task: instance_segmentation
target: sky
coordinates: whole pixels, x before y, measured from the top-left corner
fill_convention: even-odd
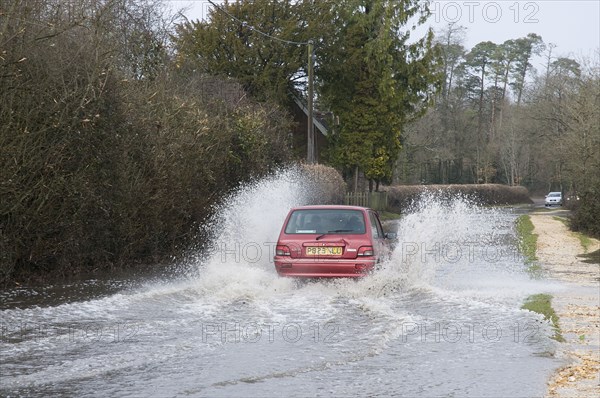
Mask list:
[[[467,28],[466,47],[471,48],[476,44],[483,41],[491,41],[498,44],[510,39],[515,39],[533,33],[540,35],[546,44],[551,43],[557,45],[553,52],[557,55],[573,57],[592,56],[595,49],[600,49],[600,0],[565,0],[521,1],[510,0],[506,1],[432,1],[432,15],[426,24],[438,29],[445,26],[450,22],[454,22]]]
[[[431,26],[435,29],[440,29],[452,22],[467,28],[465,47],[470,48],[481,41],[490,41],[499,44],[509,39],[515,39],[533,33],[540,35],[546,44],[552,43],[556,46],[553,51],[553,56],[565,56],[577,59],[584,57],[596,57],[600,56],[596,51],[600,48],[600,0],[546,0],[528,1],[506,0],[486,1],[465,0],[457,1],[440,0],[431,2],[432,15],[424,26]],[[207,0],[185,0],[177,1],[171,0],[167,2],[174,8],[188,8],[183,14],[189,19],[205,20],[212,6]],[[414,32],[419,36],[423,35],[427,28],[421,27]],[[539,58],[535,67],[542,68],[543,59]],[[223,0],[212,0],[217,4],[222,4]]]

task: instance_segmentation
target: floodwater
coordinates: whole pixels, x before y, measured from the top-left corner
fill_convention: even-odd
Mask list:
[[[555,347],[550,326],[537,314],[519,309],[524,299],[531,294],[555,291],[561,287],[529,276],[515,247],[514,210],[482,208],[460,198],[445,202],[426,197],[398,222],[399,240],[392,257],[377,273],[364,279],[298,282],[277,277],[271,259],[281,224],[289,208],[303,203],[307,186],[294,171],[286,171],[241,189],[224,204],[210,227],[215,235],[211,245],[161,280],[96,280],[38,289],[23,288],[1,292],[0,395],[7,396],[275,396],[304,397],[320,396],[519,397],[544,395],[548,376],[560,363],[552,357]]]

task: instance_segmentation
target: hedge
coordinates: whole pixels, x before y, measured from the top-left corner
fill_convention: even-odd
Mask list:
[[[514,187],[498,184],[480,184],[476,185],[459,184],[455,185],[399,185],[388,187],[388,210],[399,213],[406,209],[423,194],[429,193],[444,199],[448,200],[458,196],[467,198],[479,204],[486,205],[500,205],[529,204],[533,203],[529,196],[528,190],[524,187],[518,186]]]

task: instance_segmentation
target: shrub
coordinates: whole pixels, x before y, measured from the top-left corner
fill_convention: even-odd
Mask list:
[[[340,173],[335,169],[328,166],[317,164],[312,165],[302,164],[300,168],[301,172],[305,175],[306,187],[304,187],[307,193],[308,204],[342,204],[344,201],[344,197],[346,190],[346,185]]]
[[[600,239],[600,202],[598,194],[593,190],[591,189],[581,194],[580,200],[578,206],[574,211],[573,216],[571,219],[570,227],[575,231],[588,233],[586,234]]]
[[[195,239],[196,225],[206,219],[211,205],[241,181],[257,178],[288,160],[287,139],[291,123],[289,116],[277,106],[252,101],[235,81],[180,72],[168,65],[153,64],[152,73],[124,63],[129,53],[117,36],[129,25],[110,18],[130,14],[87,7],[85,2],[68,3],[80,11],[48,13],[45,6],[63,6],[59,1],[29,3],[17,1],[0,28],[5,54],[0,59],[0,145],[0,283],[19,277],[64,275],[138,262],[152,262],[175,253]],[[113,2],[105,7],[130,6],[136,2]]]

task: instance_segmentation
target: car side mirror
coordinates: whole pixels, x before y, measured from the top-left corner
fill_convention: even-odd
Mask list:
[[[390,232],[385,234],[385,238],[389,240],[396,240],[397,238],[397,234],[392,232]]]

